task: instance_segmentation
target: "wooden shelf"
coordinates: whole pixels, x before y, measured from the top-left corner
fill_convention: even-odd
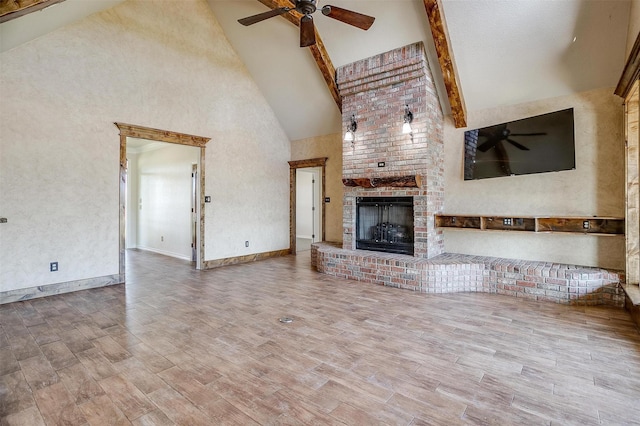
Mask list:
[[[455,216],[436,216],[436,226],[439,227],[467,228],[468,229],[481,229],[481,217]]]
[[[538,228],[538,232],[575,232],[593,234],[612,234],[616,235],[625,233],[625,223],[624,219],[616,218],[589,217],[575,218],[564,218],[543,217],[537,218]]]
[[[535,231],[536,227],[535,218],[526,218],[504,217],[491,216],[493,217],[482,217],[483,226],[482,229],[499,230],[504,230],[511,231],[515,230],[522,231]]]
[[[479,216],[451,215],[436,215],[436,226],[450,228],[486,230],[515,231],[538,232],[553,232],[576,233],[598,235],[625,235],[625,222],[624,218],[604,217],[533,217]]]

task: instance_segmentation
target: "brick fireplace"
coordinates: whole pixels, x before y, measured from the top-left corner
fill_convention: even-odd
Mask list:
[[[344,66],[337,70],[337,81],[343,101],[343,128],[347,129],[353,114],[357,122],[354,142],[343,141],[343,167],[342,176],[344,185],[343,244],[313,243],[311,253],[311,264],[320,272],[342,278],[402,288],[428,293],[475,292],[495,293],[536,300],[564,303],[622,306],[625,297],[620,285],[624,280],[624,274],[596,268],[551,263],[444,253],[444,237],[441,229],[437,228],[435,218],[444,209],[444,166],[443,115],[423,45],[417,43]],[[411,199],[413,206],[413,253],[381,252],[357,245],[357,213],[359,199]],[[413,113],[412,134],[402,134],[405,105]],[[383,219],[367,226],[376,233],[390,235],[388,229],[377,229],[386,223],[398,224],[396,220]]]
[[[414,229],[413,256],[423,258],[430,258],[443,253],[443,234],[435,225],[434,215],[442,211],[444,198],[444,175],[443,114],[422,43],[417,43],[347,65],[337,69],[337,82],[343,101],[343,122],[346,129],[352,115],[356,118],[358,128],[353,142],[343,141],[343,182],[356,182],[355,186],[346,186],[344,191],[343,238],[343,249],[356,250],[356,199],[371,197],[413,197]],[[402,129],[405,106],[413,113],[412,134],[403,134]],[[395,180],[403,182],[412,177],[418,180],[415,187],[397,186],[387,183]],[[374,183],[373,187],[358,185],[363,179]]]

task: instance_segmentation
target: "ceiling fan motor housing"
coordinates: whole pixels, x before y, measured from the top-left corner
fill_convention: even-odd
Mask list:
[[[296,10],[302,14],[305,15],[309,15],[315,12],[316,10],[316,0],[298,0],[296,6]]]

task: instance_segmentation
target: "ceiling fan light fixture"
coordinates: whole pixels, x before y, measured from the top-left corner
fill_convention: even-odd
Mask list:
[[[413,115],[408,106],[409,105],[405,105],[405,110],[403,120],[402,134],[411,134],[412,132],[411,124],[413,120]]]

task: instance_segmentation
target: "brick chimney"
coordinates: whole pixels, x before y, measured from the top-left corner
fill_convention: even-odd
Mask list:
[[[343,102],[343,130],[347,129],[354,114],[357,122],[357,129],[354,142],[343,142],[343,179],[419,177],[420,187],[345,187],[344,195],[343,234],[343,249],[355,250],[356,197],[389,197],[412,196],[414,201],[414,257],[430,258],[444,252],[443,232],[435,227],[435,214],[442,212],[444,201],[444,169],[443,114],[425,52],[423,44],[419,42],[337,68],[337,82]],[[412,134],[402,134],[402,128],[406,104],[413,115]]]

